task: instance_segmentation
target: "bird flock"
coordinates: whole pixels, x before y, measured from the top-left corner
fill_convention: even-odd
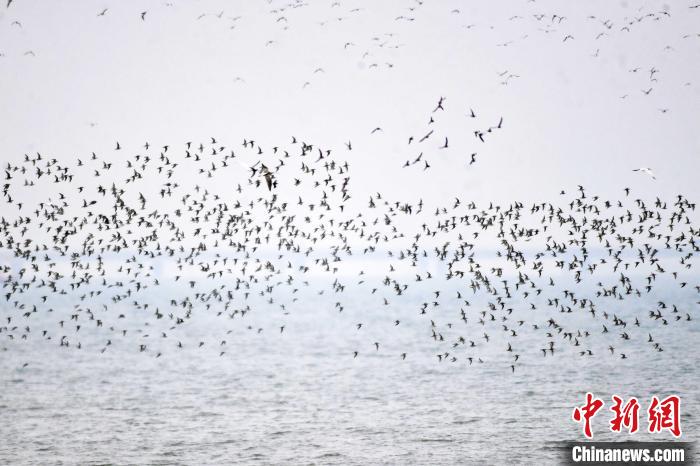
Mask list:
[[[590,51],[588,58],[606,61],[620,52],[615,48],[630,35],[640,38],[653,33],[652,28],[677,16],[700,14],[700,3],[686,2],[671,13],[671,5],[665,4],[659,9],[647,4],[628,9],[625,4],[618,15],[583,14],[584,10],[567,12],[556,11],[533,0],[526,3],[521,14],[508,14],[483,24],[470,22],[468,13],[459,8],[444,7],[439,11],[441,20],[451,23],[458,23],[467,40],[478,31],[489,31],[490,47],[497,49],[519,47],[538,39],[564,47],[580,41]],[[336,45],[338,53],[346,57],[349,63],[360,63],[368,71],[390,71],[399,66],[394,59],[409,51],[409,40],[403,40],[417,23],[429,21],[436,12],[430,10],[432,5],[421,0],[408,1],[387,10],[381,9],[377,12],[367,7],[347,6],[345,2],[333,1],[318,5],[296,0],[270,6],[264,18],[251,18],[224,10],[192,13],[191,21],[211,29],[222,27],[235,32],[246,20],[263,21],[270,25],[276,38],[281,33],[312,27],[318,29],[321,33],[348,23],[356,24],[366,20],[373,15],[381,15],[383,21],[391,31],[346,40],[340,39]],[[636,63],[625,70],[627,75],[626,92],[618,97],[624,102],[661,93],[663,99],[693,86],[692,76],[684,77],[682,82],[664,80],[664,71],[659,63]],[[127,12],[122,6],[103,7],[87,15],[99,21],[109,21],[111,14],[126,15],[145,26],[151,21],[170,21],[170,13],[182,5],[166,1],[150,10],[132,9]],[[700,30],[680,30],[666,43],[658,45],[665,56],[671,56],[680,50],[695,46],[700,39]],[[304,90],[323,80],[327,70],[322,66],[315,66],[309,70],[309,77],[298,86]],[[494,80],[505,87],[523,76],[520,72],[507,69],[495,73]],[[13,0],[6,2],[7,20],[11,30],[22,30],[24,25],[20,18],[12,16],[17,7]],[[266,39],[261,46],[265,48],[280,46],[280,39]],[[38,51],[32,49],[14,54],[35,57]],[[246,83],[246,77],[234,76],[233,82]],[[659,112],[667,114],[670,110],[667,106],[657,107]],[[1,50],[0,57],[7,56]]]
[[[699,249],[696,203],[682,194],[670,199],[647,199],[621,185],[617,199],[603,198],[581,186],[565,189],[548,201],[477,204],[457,191],[449,204],[428,205],[417,192],[412,199],[394,199],[388,187],[351,184],[351,168],[358,153],[379,138],[393,138],[388,126],[371,125],[359,139],[344,138],[339,147],[325,147],[297,135],[275,143],[248,136],[232,142],[217,138],[161,144],[122,142],[71,158],[37,152],[4,163],[0,220],[0,279],[3,288],[0,328],[0,350],[11,351],[30,341],[65,351],[134,352],[157,359],[182,351],[208,351],[220,358],[236,352],[236,330],[285,338],[294,331],[293,316],[318,305],[329,308],[327,320],[341,313],[354,316],[344,331],[353,348],[344,355],[351,360],[393,351],[390,356],[404,361],[428,347],[437,363],[463,365],[496,364],[513,373],[527,360],[546,362],[562,354],[631,360],[630,341],[643,341],[651,354],[665,351],[662,328],[689,325],[700,302],[700,283],[694,267]],[[397,72],[411,47],[411,27],[435,19],[458,24],[468,41],[477,30],[488,36],[487,51],[509,50],[538,39],[538,47],[571,47],[586,43],[589,61],[617,62],[616,43],[680,15],[700,15],[699,4],[655,10],[645,4],[613,18],[590,14],[578,18],[529,1],[519,14],[478,24],[468,21],[468,12],[413,0],[388,7],[390,30],[334,38],[329,46],[348,63],[364,72]],[[475,105],[455,110],[447,96],[439,96],[421,118],[422,125],[396,138],[402,162],[397,170],[416,171],[434,183],[430,169],[448,157],[459,157],[465,170],[475,169],[490,141],[507,133],[513,119]],[[297,0],[267,10],[275,34],[257,45],[272,52],[296,29],[324,31],[375,18],[371,9],[334,1],[316,5],[315,14],[302,15],[312,4]],[[670,80],[665,59],[657,63],[623,63],[625,95],[612,97],[619,105],[634,100],[653,102],[661,114],[673,113],[663,100],[694,86],[690,80]],[[250,18],[222,10],[191,15],[196,27],[237,30]],[[144,29],[164,20],[181,5],[169,2],[128,11],[128,17]],[[310,93],[338,70],[317,62],[309,65],[307,79],[293,83],[298,92]],[[1,20],[19,44],[32,22],[13,16],[21,0],[8,0]],[[420,329],[428,344],[409,344],[397,351],[388,339],[405,325]],[[664,58],[700,39],[698,31],[675,31],[663,48]],[[515,87],[524,74],[515,64],[492,74],[498,90]],[[127,6],[115,4],[89,11],[91,21],[123,20]],[[188,328],[213,320],[211,332],[190,343]],[[449,113],[460,112],[459,132],[443,123]],[[22,49],[11,54],[41,60],[42,51]],[[639,167],[630,172],[656,181],[652,167]],[[232,78],[243,87],[255,79],[245,74]],[[265,325],[258,325],[255,315],[266,315]]]
[[[408,168],[417,164],[422,167],[423,172],[432,167],[428,159],[432,149],[436,149],[442,152],[450,148],[448,136],[433,136],[439,125],[439,117],[435,116],[436,112],[445,112],[446,98],[441,96],[431,113],[421,136],[417,137],[413,135],[409,136],[407,143],[411,148],[418,147],[417,151],[420,151],[414,159],[410,159],[405,161],[402,168]],[[486,128],[477,127],[472,132],[475,141],[480,141],[483,145],[492,134],[503,128],[503,116],[496,123]],[[470,166],[477,162],[478,148],[470,153],[465,161],[467,166]],[[477,119],[477,115],[473,109],[469,108],[468,113],[465,114],[468,120]],[[442,137],[440,144],[431,146],[431,144],[436,137]],[[380,127],[376,127],[370,132],[373,134],[383,129]],[[349,149],[353,148],[349,142],[345,145]],[[425,147],[426,151],[420,150]]]
[[[399,327],[409,320],[435,348],[435,362],[469,365],[494,362],[493,349],[505,359],[505,368],[514,373],[525,358],[547,360],[567,351],[587,357],[631,358],[626,348],[629,340],[644,339],[650,352],[664,352],[664,342],[654,337],[655,328],[689,325],[700,298],[700,285],[693,267],[699,249],[694,202],[679,194],[675,199],[645,201],[624,187],[618,199],[603,199],[579,187],[548,202],[477,205],[458,196],[448,205],[427,206],[422,199],[396,200],[374,190],[370,195],[351,184],[352,143],[338,150],[291,137],[284,144],[268,145],[249,137],[230,146],[214,137],[206,141],[133,146],[116,142],[111,149],[66,161],[37,153],[5,165],[0,236],[3,300],[0,345],[6,352],[29,340],[70,351],[132,351],[156,358],[180,351],[203,351],[211,347],[223,358],[234,344],[227,336],[235,329],[289,337],[287,320],[322,301],[335,313],[352,313],[358,317],[345,331],[359,344],[346,357],[360,358],[385,351],[385,342],[361,336],[373,325]],[[205,315],[216,319],[214,335],[192,344],[186,343],[187,328]],[[251,325],[251,317],[261,313],[270,316],[268,328]],[[411,345],[393,355],[403,361],[412,356]],[[390,320],[365,320],[369,312],[390,316]],[[592,336],[603,338],[607,347],[600,351]],[[86,332],[100,344],[83,344]],[[160,288],[171,299],[159,300],[156,295]],[[355,309],[361,296],[368,309]],[[501,130],[501,121],[484,132]]]

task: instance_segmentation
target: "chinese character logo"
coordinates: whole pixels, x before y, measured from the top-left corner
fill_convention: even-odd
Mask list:
[[[657,433],[667,430],[676,438],[681,437],[680,416],[680,398],[674,394],[661,400],[656,396],[652,397],[647,411],[648,417],[648,433]],[[612,395],[613,404],[610,409],[614,416],[609,423],[610,431],[619,433],[626,429],[629,434],[633,434],[639,430],[639,418],[640,404],[636,397],[631,397],[625,402],[620,396]],[[583,434],[589,439],[593,437],[592,426],[592,419],[604,405],[604,401],[596,397],[589,391],[586,395],[585,405],[575,407],[572,414],[572,419],[578,423],[583,423]]]
[[[668,430],[676,437],[680,437],[681,433],[680,422],[680,397],[673,395],[661,401],[655,396],[653,396],[648,410],[649,424],[648,430],[650,433],[659,432],[663,430]]]
[[[635,397],[631,397],[623,408],[621,398],[613,394],[612,398],[615,404],[611,408],[615,416],[610,422],[610,429],[614,432],[621,432],[622,427],[626,427],[631,435],[638,430],[638,419],[639,405],[638,401]]]
[[[591,421],[597,412],[601,409],[604,404],[602,400],[594,398],[592,393],[588,392],[586,395],[586,404],[580,407],[575,408],[572,414],[573,420],[577,422],[584,422],[584,435],[588,438],[592,438]]]

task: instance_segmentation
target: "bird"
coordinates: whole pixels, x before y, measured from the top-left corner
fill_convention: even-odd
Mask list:
[[[422,137],[419,141],[420,142],[422,142],[426,140],[433,134],[434,130],[430,130],[429,132]]]
[[[650,168],[643,167],[641,168],[633,169],[633,171],[638,172],[645,174],[649,176],[654,180],[656,180],[656,178],[654,174]]]
[[[274,182],[274,176],[270,170],[263,164],[261,164],[261,168],[260,170],[261,174],[265,179],[268,188],[271,192]]]

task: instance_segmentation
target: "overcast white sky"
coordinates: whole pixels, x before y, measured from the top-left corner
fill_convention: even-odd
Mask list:
[[[56,1],[16,0],[7,8],[0,5],[0,159],[5,163],[36,151],[61,159],[95,151],[109,157],[117,139],[128,150],[135,150],[145,142],[176,147],[188,140],[203,141],[212,136],[229,145],[240,145],[243,138],[253,138],[264,147],[288,143],[293,136],[345,153],[352,165],[354,193],[381,190],[392,195],[485,200],[547,200],[579,184],[613,197],[627,186],[644,196],[684,194],[696,200],[700,189],[700,8],[691,8],[697,1],[656,2],[570,1],[386,1],[332,0],[293,4],[275,1],[147,1]],[[401,166],[422,151],[432,168],[424,173],[419,165],[402,170]],[[479,142],[472,131],[496,125],[503,116],[503,127]],[[435,112],[435,124],[426,124],[440,96],[446,97],[444,112]],[[407,145],[409,135],[419,138],[430,129],[436,131],[426,143]],[[637,167],[652,167],[658,180],[631,171]],[[467,167],[471,152],[477,152],[477,164]],[[352,140],[353,152],[345,152],[344,141]],[[437,149],[448,136],[450,149]],[[471,107],[478,118],[467,117]],[[369,135],[379,125],[384,131]]]

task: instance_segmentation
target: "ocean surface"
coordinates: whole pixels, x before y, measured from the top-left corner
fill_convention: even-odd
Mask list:
[[[583,440],[582,426],[570,420],[574,406],[581,405],[588,390],[605,401],[605,406],[593,420],[594,440],[672,440],[670,433],[610,433],[608,426],[612,394],[640,399],[640,431],[646,431],[646,410],[651,396],[681,395],[683,441],[697,440],[700,423],[699,327],[696,320],[671,322],[664,329],[647,319],[644,306],[621,303],[617,312],[640,316],[641,327],[628,326],[633,339],[621,343],[618,328],[590,343],[594,357],[580,356],[577,348],[563,348],[554,357],[541,355],[542,333],[522,329],[516,339],[506,339],[493,332],[490,346],[478,354],[485,362],[469,364],[465,358],[467,349],[438,345],[430,336],[430,318],[415,311],[420,302],[408,309],[364,307],[358,295],[358,304],[339,312],[330,298],[320,297],[281,314],[262,310],[243,319],[223,319],[214,312],[201,310],[192,317],[189,333],[168,331],[155,342],[162,329],[149,328],[150,317],[140,320],[136,311],[127,314],[123,328],[130,328],[126,338],[111,337],[113,344],[101,353],[104,328],[81,328],[81,349],[77,349],[74,330],[64,329],[72,342],[70,347],[59,347],[59,332],[51,342],[33,335],[25,340],[0,333],[0,464],[558,464],[563,456],[559,442]],[[483,347],[480,326],[470,321],[462,333]],[[520,358],[513,374],[505,342],[511,340]],[[647,342],[647,331],[663,344],[664,352],[654,351]],[[694,316],[698,305],[690,299],[683,310]],[[455,351],[440,363],[437,353]],[[140,342],[149,342],[146,351],[139,352]],[[607,349],[609,343],[618,348],[613,356]],[[34,334],[43,326],[33,320]],[[400,313],[401,325],[391,324]]]

